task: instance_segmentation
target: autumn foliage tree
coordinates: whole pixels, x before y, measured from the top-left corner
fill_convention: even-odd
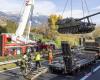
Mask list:
[[[60,16],[54,15],[50,15],[49,19],[48,20],[50,28],[50,29],[55,31],[56,29],[57,31],[57,27],[56,22],[63,17],[59,15]]]
[[[16,30],[18,25],[17,24],[16,22],[9,20],[4,21],[6,22],[6,25],[5,26],[1,26],[0,24],[0,34],[3,33],[15,33]]]
[[[93,36],[94,38],[99,37],[100,37],[100,27],[98,27],[100,26],[96,27],[95,31],[93,32]]]
[[[58,33],[57,30],[58,26],[56,24],[59,19],[62,19],[62,16],[58,15],[60,16],[54,15],[50,15],[48,20],[50,31],[49,32],[49,36],[52,36],[50,38],[54,40],[55,40],[56,37]]]

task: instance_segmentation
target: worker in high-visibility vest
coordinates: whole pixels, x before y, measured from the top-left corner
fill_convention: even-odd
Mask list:
[[[35,54],[35,59],[34,57],[36,64],[36,69],[39,67],[41,67],[41,62],[40,64],[41,56],[39,51],[36,51]]]
[[[28,59],[27,55],[26,54],[24,55],[23,56],[20,62],[19,66],[22,72],[23,71],[24,71],[26,67],[26,63]]]
[[[49,64],[51,64],[53,60],[53,54],[51,49],[50,49],[48,54],[48,58]]]

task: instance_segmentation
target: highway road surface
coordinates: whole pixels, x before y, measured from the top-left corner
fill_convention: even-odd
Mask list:
[[[60,75],[48,73],[43,74],[36,79],[37,80],[100,80],[100,61],[97,61],[97,62],[83,70],[82,70],[79,72],[73,75],[74,76],[68,75]],[[26,80],[21,74],[19,69],[18,68],[16,69],[11,70],[4,72],[0,72],[0,80]]]
[[[0,80],[25,80],[23,76],[21,74],[19,69],[17,68],[18,69],[9,70],[4,72],[0,72]]]

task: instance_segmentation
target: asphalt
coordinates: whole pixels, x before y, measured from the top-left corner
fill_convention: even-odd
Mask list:
[[[21,74],[19,69],[17,69],[19,68],[7,71],[0,73],[0,80],[26,80]]]
[[[80,72],[73,74],[75,75],[60,75],[48,73],[46,73],[38,77],[37,80],[100,80],[100,61],[97,61],[97,62],[92,65],[91,65],[84,69],[82,67],[81,71],[78,71]],[[98,67],[99,67],[99,68],[98,69]],[[96,72],[96,70],[97,70],[97,71]]]
[[[98,62],[93,64],[93,65],[86,67],[88,68],[83,69],[77,73],[73,75],[61,75],[53,74],[48,72],[48,73],[43,74],[36,79],[37,80],[100,80],[100,68],[97,67],[100,66],[100,61],[97,61]],[[19,69],[15,69],[13,70],[7,71],[0,73],[0,80],[26,80],[21,74]],[[96,69],[97,68],[99,69]]]
[[[100,80],[100,68],[97,72],[93,73],[91,73],[93,74],[86,79],[87,80]]]
[[[100,63],[99,63],[98,67],[96,67],[94,70],[92,70],[91,75],[86,80],[100,80]],[[99,61],[100,62],[100,61]]]

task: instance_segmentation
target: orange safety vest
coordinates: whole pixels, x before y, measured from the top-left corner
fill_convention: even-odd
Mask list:
[[[49,52],[49,59],[53,59],[53,57],[52,52]]]

